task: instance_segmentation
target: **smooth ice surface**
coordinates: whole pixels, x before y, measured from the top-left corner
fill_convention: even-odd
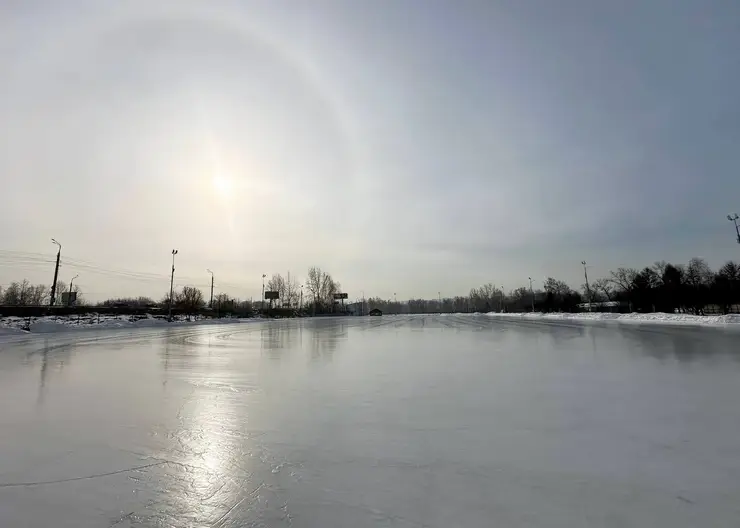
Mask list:
[[[0,527],[37,526],[72,527],[196,526],[397,527],[737,527],[740,507],[740,333],[727,329],[615,325],[594,322],[512,320],[482,316],[432,316],[264,321],[247,324],[107,330],[3,337],[0,341]]]

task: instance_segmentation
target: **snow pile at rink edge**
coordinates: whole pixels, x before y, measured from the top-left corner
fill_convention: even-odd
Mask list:
[[[645,323],[687,325],[716,326],[723,326],[740,324],[740,314],[734,314],[711,316],[705,316],[685,314],[655,313],[631,313],[625,314],[609,313],[504,313],[491,312],[485,315],[507,319],[523,319],[535,321],[539,320],[546,321],[600,321],[624,323]]]
[[[0,318],[0,336],[7,335],[50,333],[69,331],[79,331],[93,329],[135,328],[158,327],[172,325],[228,324],[249,321],[253,319],[208,319],[190,320],[186,318],[179,318],[172,323],[162,318],[156,318],[149,315],[143,318],[132,319],[128,316],[107,316],[91,314],[80,318],[75,316],[63,317],[48,316],[27,318],[15,317]]]

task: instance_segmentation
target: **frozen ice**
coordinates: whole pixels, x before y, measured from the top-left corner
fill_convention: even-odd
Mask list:
[[[273,526],[330,527],[510,527],[737,526],[740,490],[740,352],[736,327],[657,326],[543,318],[503,318],[482,314],[254,321],[248,324],[167,325],[4,336],[0,341],[0,527],[27,527]]]

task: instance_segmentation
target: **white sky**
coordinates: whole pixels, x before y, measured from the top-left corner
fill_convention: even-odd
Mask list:
[[[626,2],[619,10],[585,1],[519,1],[241,2],[135,1],[112,3],[67,1],[0,3],[0,184],[0,250],[45,254],[47,262],[0,252],[0,286],[25,277],[34,282],[52,282],[53,236],[63,244],[61,281],[79,273],[78,282],[91,300],[140,294],[160,298],[167,290],[171,248],[178,248],[176,284],[208,285],[207,267],[216,273],[217,289],[242,298],[260,297],[262,273],[289,272],[303,280],[308,266],[317,265],[332,273],[350,294],[410,297],[460,294],[489,281],[512,288],[551,274],[576,286],[582,282],[580,260],[588,260],[594,279],[621,265],[644,266],[660,259],[682,261],[705,255],[714,267],[740,254],[725,214],[740,208],[738,81],[738,7],[726,2]]]

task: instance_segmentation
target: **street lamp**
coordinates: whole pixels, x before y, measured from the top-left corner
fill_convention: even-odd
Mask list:
[[[267,275],[266,274],[262,274],[262,298],[261,305],[263,312],[264,310],[265,290],[265,279]]]
[[[171,253],[172,255],[171,283],[170,294],[168,314],[168,320],[172,322],[172,316],[173,294],[174,277],[175,267],[175,255],[179,253],[177,249],[173,249]]]
[[[58,246],[58,251],[56,259],[56,263],[53,282],[51,290],[50,299],[50,306],[54,306],[55,302],[56,291],[57,285],[58,272],[60,264],[61,244],[52,237],[51,241]]]
[[[211,282],[210,301],[209,306],[212,310],[213,306],[213,302],[214,284],[214,273],[209,269],[205,270],[211,274]]]
[[[589,313],[591,310],[591,303],[592,299],[589,282],[588,280],[587,267],[586,261],[585,260],[581,262],[584,268],[584,272],[586,284],[587,294],[587,298]]]
[[[72,294],[73,288],[72,290],[74,280],[79,277],[79,275],[75,275],[70,281],[68,296],[68,306],[72,306]]]
[[[535,309],[535,298],[533,290],[533,281],[531,277],[527,277],[529,278],[530,287],[531,299],[532,313],[534,313]]]
[[[737,237],[737,242],[740,243],[740,228],[738,225],[738,219],[740,219],[740,216],[736,213],[727,216],[728,220],[733,221],[736,229]]]

